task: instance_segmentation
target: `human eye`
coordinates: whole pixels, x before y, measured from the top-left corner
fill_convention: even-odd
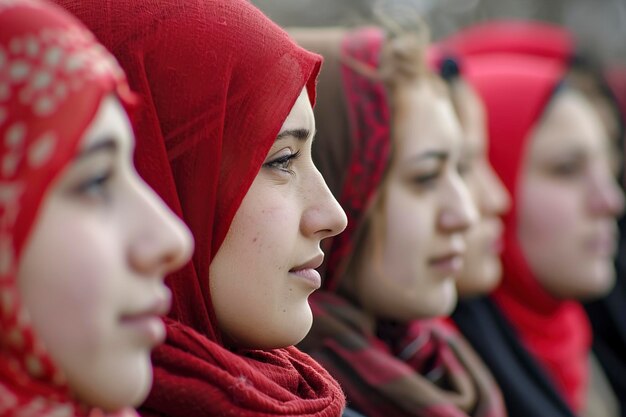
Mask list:
[[[288,153],[279,156],[264,163],[263,166],[267,168],[279,170],[285,173],[294,174],[292,167],[293,163],[300,157],[300,150],[294,153],[289,150]]]
[[[576,177],[584,172],[585,168],[585,161],[579,158],[566,160],[557,161],[552,164],[547,168],[550,174],[556,177],[565,179],[570,178]]]
[[[110,186],[113,176],[113,169],[108,169],[87,176],[76,185],[73,189],[73,194],[80,198],[84,198],[91,201],[108,201],[110,198]]]
[[[413,184],[421,188],[426,188],[426,189],[435,187],[437,183],[441,176],[441,171],[438,169],[429,171],[417,174],[412,177]]]

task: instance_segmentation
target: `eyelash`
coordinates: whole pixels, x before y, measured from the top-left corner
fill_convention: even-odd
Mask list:
[[[264,164],[264,167],[266,167],[274,169],[278,169],[282,171],[290,174],[294,174],[294,171],[290,169],[291,166],[294,161],[299,158],[300,154],[300,150],[295,153],[285,155],[273,160],[269,161]]]
[[[583,163],[579,161],[574,161],[572,162],[566,162],[554,165],[551,169],[552,173],[560,177],[573,177],[580,173],[583,169]]]
[[[92,176],[87,180],[78,185],[75,190],[78,195],[83,196],[89,198],[97,198],[105,200],[109,198],[107,187],[113,175],[113,171],[107,171],[101,174]]]
[[[437,171],[431,173],[417,176],[413,178],[413,182],[417,185],[423,187],[429,188],[435,185],[436,181],[440,178],[440,173],[441,172]]]

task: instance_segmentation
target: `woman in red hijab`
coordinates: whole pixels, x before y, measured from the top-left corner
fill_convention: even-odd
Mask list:
[[[614,415],[610,391],[602,371],[591,354],[591,329],[579,300],[594,298],[606,293],[614,283],[613,259],[616,241],[616,218],[623,209],[623,198],[611,170],[612,143],[599,115],[581,89],[570,67],[573,52],[572,43],[566,32],[546,25],[509,22],[483,26],[458,35],[451,43],[465,58],[464,63],[468,79],[482,96],[487,109],[491,162],[512,196],[513,208],[504,218],[503,282],[483,305],[461,305],[455,316],[456,322],[490,366],[500,383],[511,413],[515,415]]]
[[[164,276],[189,260],[192,246],[189,232],[138,176],[132,164],[133,134],[124,108],[134,101],[122,71],[110,55],[78,21],[56,6],[34,0],[1,0],[0,9],[0,416],[137,416],[133,408],[146,399],[152,380],[150,349],[165,339],[165,328],[159,316],[167,312],[171,295],[164,283]]]
[[[315,94],[315,82],[322,58],[297,47],[285,33],[245,0],[168,2],[140,0],[111,1],[58,1],[78,16],[116,56],[145,103],[145,111],[138,113],[135,126],[138,139],[136,161],[140,173],[190,226],[197,244],[193,260],[183,271],[168,278],[175,304],[169,318],[167,343],[154,354],[155,380],[152,392],[141,412],[146,415],[183,416],[260,416],[277,415],[338,416],[345,400],[337,383],[315,361],[292,346],[310,330],[312,314],[306,298],[321,284],[316,269],[323,259],[319,241],[344,229],[346,219],[311,160],[311,143],[315,128],[312,110]]]
[[[300,44],[323,55],[326,63],[320,75],[319,102],[315,111],[319,121],[318,136],[314,145],[314,156],[331,188],[348,214],[349,224],[346,232],[331,240],[324,278],[324,290],[313,295],[312,304],[315,317],[313,329],[300,346],[323,364],[340,382],[346,392],[349,409],[370,417],[385,416],[493,417],[506,415],[500,393],[488,371],[457,331],[438,318],[450,313],[456,302],[455,274],[459,271],[465,249],[464,233],[477,217],[457,168],[462,145],[461,130],[444,82],[425,68],[425,41],[412,30],[393,32],[375,26],[351,30],[331,28],[298,29],[292,32]]]

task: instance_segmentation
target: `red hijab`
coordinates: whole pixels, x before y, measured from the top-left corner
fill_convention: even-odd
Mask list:
[[[591,339],[590,324],[579,302],[555,299],[541,286],[526,261],[517,236],[517,191],[526,148],[531,132],[543,113],[560,81],[565,77],[573,50],[571,38],[563,29],[537,23],[501,22],[468,30],[468,38],[461,42],[464,32],[453,38],[454,49],[465,57],[464,68],[468,81],[475,87],[485,103],[488,117],[489,155],[491,163],[513,198],[512,208],[504,217],[505,223],[502,284],[491,296],[517,331],[523,343],[547,372],[556,387],[575,411],[582,411],[587,390],[588,367]]]
[[[192,231],[196,242],[196,250],[192,262],[167,280],[173,292],[173,309],[167,321],[168,337],[165,345],[157,349],[154,354],[155,376],[153,390],[142,411],[147,415],[190,416],[236,415],[241,416],[281,415],[338,416],[343,408],[344,398],[339,386],[317,363],[294,347],[264,351],[253,350],[233,351],[223,346],[209,291],[209,266],[224,239],[233,218],[301,90],[306,86],[312,103],[315,96],[315,82],[322,58],[297,46],[288,35],[245,0],[192,0],[183,2],[154,0],[120,0],[115,2],[95,0],[59,0],[63,5],[82,19],[113,52],[129,75],[130,84],[146,102],[145,111],[138,115],[135,126],[137,141],[136,164],[141,175],[185,221]]]
[[[132,101],[123,73],[115,61],[83,26],[60,9],[35,0],[0,0],[0,157],[0,416],[65,416],[106,415],[78,403],[71,395],[61,370],[55,366],[32,327],[26,306],[22,303],[17,284],[17,270],[27,239],[33,228],[40,208],[53,181],[74,158],[83,134],[96,114],[102,99],[109,94],[116,94],[126,105]],[[123,410],[115,415],[135,416],[134,410]]]

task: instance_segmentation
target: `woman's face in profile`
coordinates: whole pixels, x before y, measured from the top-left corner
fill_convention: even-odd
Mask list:
[[[321,279],[316,270],[322,263],[324,255],[320,247],[321,240],[339,234],[347,225],[345,214],[331,193],[312,160],[311,147],[315,131],[315,123],[312,108],[305,88],[284,123],[260,170],[233,219],[228,234],[210,266],[210,291],[220,329],[227,338],[227,342],[235,346],[262,349],[285,347],[298,343],[308,332],[312,323],[312,313],[308,303],[308,296],[321,286]]]
[[[81,140],[77,156],[65,168],[48,189],[19,263],[18,280],[20,294],[32,326],[54,363],[61,371],[74,395],[85,404],[111,411],[140,404],[147,395],[152,383],[151,349],[165,339],[165,328],[160,316],[168,313],[171,295],[163,281],[165,276],[189,260],[193,246],[190,232],[138,175],[132,163],[134,140],[131,127],[124,111],[118,100],[111,95],[103,100],[94,119]],[[35,378],[42,368],[36,357],[28,361],[28,370]]]
[[[368,255],[363,257],[361,271],[356,278],[354,289],[361,304],[377,316],[406,320],[450,314],[456,303],[455,277],[461,270],[466,247],[463,234],[476,219],[476,212],[467,190],[458,173],[458,165],[462,142],[460,126],[449,99],[429,81],[421,80],[403,88],[397,98],[397,112],[395,120],[394,154],[381,194],[381,201],[373,214],[373,230],[368,236]]]
[[[529,266],[543,287],[554,296],[564,299],[581,299],[597,297],[605,293],[612,287],[614,280],[613,258],[616,250],[617,234],[616,218],[623,210],[624,200],[611,169],[611,142],[598,116],[587,100],[574,90],[568,89],[558,93],[548,107],[540,122],[530,134],[523,167],[518,183],[518,233],[521,246]]]
[[[457,288],[461,297],[486,294],[496,287],[500,281],[502,269],[500,258],[502,247],[503,224],[500,217],[510,208],[510,198],[506,189],[494,171],[488,159],[488,143],[486,135],[486,123],[484,107],[477,94],[465,81],[458,79],[452,87],[457,103],[457,109],[463,130],[463,148],[459,169],[479,212],[479,219],[466,233],[467,250],[465,254],[463,269],[457,280]]]

